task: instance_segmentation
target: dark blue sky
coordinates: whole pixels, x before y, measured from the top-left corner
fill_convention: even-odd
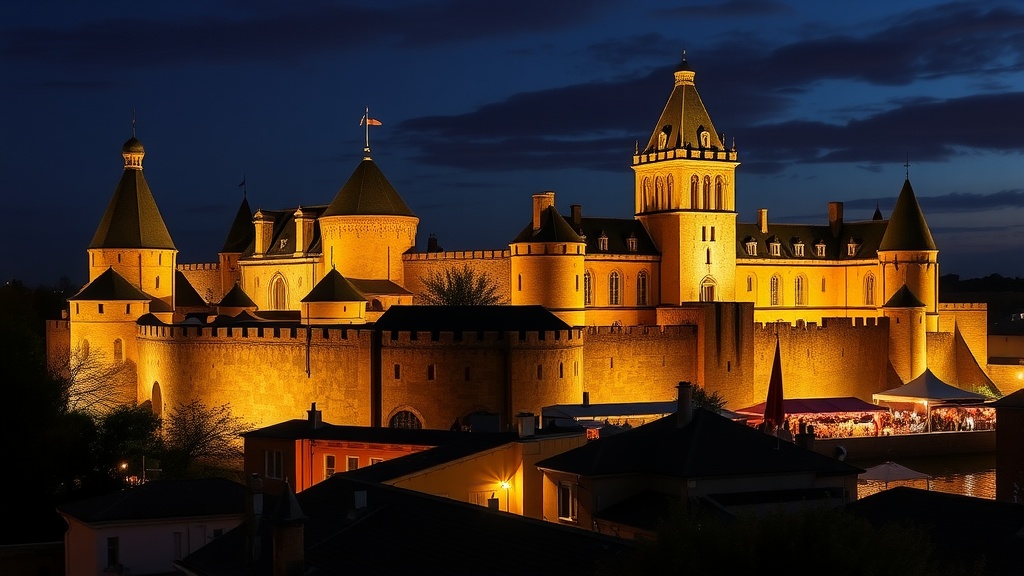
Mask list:
[[[374,158],[420,219],[419,247],[434,232],[445,249],[503,249],[530,217],[530,194],[553,189],[562,211],[578,202],[587,216],[632,216],[631,156],[636,140],[646,141],[672,87],[672,72],[684,48],[716,129],[735,141],[742,163],[737,172],[739,220],[754,221],[757,208],[768,208],[770,220],[824,224],[829,201],[845,201],[847,219],[867,219],[877,204],[888,217],[910,161],[910,176],[939,247],[941,274],[1024,276],[1024,6],[1016,2],[666,1],[662,2],[433,0],[379,3],[240,0],[165,3],[44,1],[6,4],[0,10],[0,152],[0,190],[7,213],[8,248],[0,252],[0,278],[52,284],[64,274],[77,283],[86,281],[86,249],[122,171],[120,146],[130,135],[134,110],[137,135],[146,147],[145,173],[184,263],[214,261],[239,203],[243,176],[253,209],[327,204],[360,162],[364,134],[358,123],[365,107],[384,124],[370,132]]]

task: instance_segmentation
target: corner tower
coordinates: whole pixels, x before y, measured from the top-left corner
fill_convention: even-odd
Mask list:
[[[177,251],[144,176],[142,164],[145,153],[143,145],[133,136],[121,146],[124,163],[123,173],[88,249],[90,283],[110,268],[134,287],[152,298],[149,310],[154,313],[171,313],[174,305],[174,287]]]
[[[404,287],[404,268],[401,255],[414,246],[418,219],[374,162],[367,147],[362,161],[319,218],[325,271],[334,268],[345,278],[389,280]]]
[[[883,281],[883,301],[887,301],[905,286],[920,300],[924,307],[924,325],[927,332],[936,332],[938,328],[938,250],[908,178],[904,183],[879,246],[878,255]]]
[[[735,300],[736,230],[735,169],[739,164],[735,147],[726,147],[724,135],[716,131],[694,85],[695,72],[689,67],[685,55],[674,73],[674,87],[655,128],[646,145],[634,153],[632,164],[635,175],[635,216],[647,229],[662,255],[660,296],[662,304],[675,305],[689,301],[730,301]]]

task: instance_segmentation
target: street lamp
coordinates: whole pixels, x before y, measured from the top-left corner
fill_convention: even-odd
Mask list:
[[[511,512],[509,504],[509,492],[511,485],[507,480],[500,481],[500,487],[505,490],[506,498],[506,512]]]

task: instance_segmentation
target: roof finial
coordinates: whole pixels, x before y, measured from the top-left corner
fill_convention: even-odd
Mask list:
[[[906,172],[906,179],[909,180],[909,169],[910,165],[909,160],[909,152],[907,152],[906,161],[904,165]]]
[[[381,126],[382,124],[380,120],[369,117],[368,110],[368,105],[365,109],[364,114],[360,121],[360,126],[365,126],[364,160],[370,160],[369,130],[369,126]]]
[[[682,52],[682,61],[686,62],[686,49],[684,48]]]
[[[136,111],[134,107],[133,108],[133,113],[131,122],[132,128],[132,138],[136,138]]]
[[[243,177],[242,181],[238,184],[238,186],[243,188],[243,198],[247,199],[247,194],[246,177],[244,173],[243,172]]]

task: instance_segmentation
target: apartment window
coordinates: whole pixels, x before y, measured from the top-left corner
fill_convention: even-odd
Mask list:
[[[620,285],[619,280],[620,280],[618,272],[613,271],[609,276],[609,305],[620,305]]]
[[[325,455],[324,476],[326,479],[334,475],[336,470],[336,459],[335,455],[331,454]]]
[[[346,459],[346,470],[348,471],[357,470],[359,467],[359,456],[348,456]]]
[[[401,378],[401,368],[400,364],[394,364],[394,379],[397,379],[396,380]]]
[[[436,372],[434,363],[427,366],[427,379],[431,381],[435,380],[435,376]]]
[[[264,450],[265,470],[265,477],[272,479],[279,479],[283,478],[283,456],[281,451],[273,450]]]
[[[771,277],[770,284],[770,306],[778,306],[781,304],[780,297],[780,279],[778,275]]]
[[[107,567],[115,567],[120,564],[119,557],[119,537],[107,537],[106,541],[107,543]]]
[[[584,275],[584,301],[585,305],[592,305],[592,289],[591,291],[592,284],[591,279],[591,275],[588,270]]]
[[[637,306],[643,306],[648,304],[648,274],[644,271],[640,271],[637,276]]]
[[[559,520],[573,522],[577,522],[577,503],[576,496],[573,484],[569,482],[560,482],[558,488],[558,516]]]

